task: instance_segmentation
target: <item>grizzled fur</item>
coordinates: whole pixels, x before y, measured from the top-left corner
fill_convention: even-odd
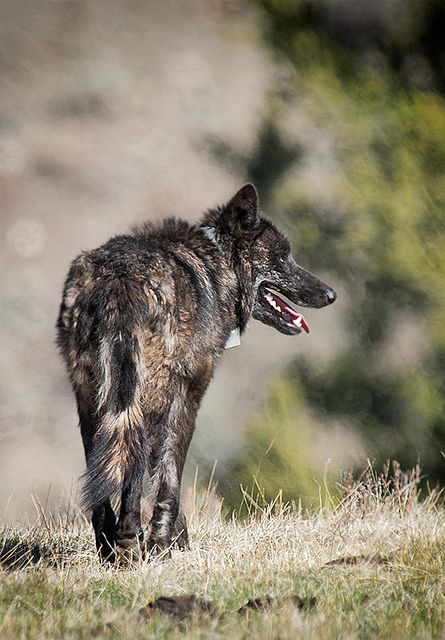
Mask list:
[[[187,546],[187,531],[179,500],[182,471],[194,429],[197,410],[230,333],[236,326],[243,332],[251,315],[285,333],[300,333],[278,319],[264,299],[265,284],[285,294],[296,304],[320,307],[336,299],[333,291],[294,262],[287,241],[270,222],[258,213],[256,191],[252,185],[245,185],[226,206],[207,212],[197,225],[169,218],[159,225],[146,224],[134,229],[131,234],[115,237],[99,248],[82,254],[72,263],[66,282],[57,325],[59,345],[67,366],[76,399],[87,466],[83,498],[85,507],[92,509],[97,546],[103,557],[114,559],[115,550],[136,553],[139,546],[155,554],[167,549],[175,538],[180,546]],[[146,472],[154,499],[153,514],[145,543],[141,526],[140,505],[143,477]],[[118,494],[122,498],[117,522],[110,500]]]

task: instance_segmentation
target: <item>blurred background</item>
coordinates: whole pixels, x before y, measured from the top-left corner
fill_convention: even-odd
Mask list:
[[[272,499],[281,490],[284,498],[311,504],[325,481],[333,486],[345,470],[396,457],[405,468],[419,462],[431,484],[445,481],[445,148],[445,4],[440,0],[244,0],[87,0],[0,0],[0,355],[0,515],[4,521],[24,521],[34,516],[32,494],[52,508],[75,491],[84,462],[74,403],[65,370],[55,346],[55,324],[63,283],[70,262],[81,250],[93,248],[139,221],[175,215],[194,221],[204,209],[225,201],[248,179],[257,185],[263,210],[290,236],[297,261],[330,283],[340,294],[334,307],[306,312],[313,333],[290,339],[252,320],[240,348],[226,351],[204,401],[188,462],[185,485],[191,484],[197,466],[204,482],[217,459],[215,478],[228,508],[236,508],[241,502],[240,486],[261,488],[262,499]]]

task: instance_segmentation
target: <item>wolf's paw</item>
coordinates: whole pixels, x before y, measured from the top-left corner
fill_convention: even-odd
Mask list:
[[[156,540],[149,540],[146,544],[146,555],[149,560],[160,559],[171,559],[171,544],[168,544],[164,541]]]
[[[181,533],[175,537],[173,537],[172,542],[173,549],[183,551],[189,550],[190,548],[189,539],[187,534],[187,530],[186,532]]]
[[[144,555],[141,546],[139,538],[137,536],[129,538],[124,538],[116,540],[116,544],[115,549],[117,562],[123,566],[136,565],[142,561]]]
[[[175,523],[172,539],[173,549],[186,550],[190,548],[189,541],[186,518],[182,512],[180,512]]]

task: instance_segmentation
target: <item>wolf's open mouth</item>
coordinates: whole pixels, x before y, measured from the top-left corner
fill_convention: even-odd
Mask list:
[[[303,329],[306,333],[310,333],[310,327],[303,315],[295,311],[287,302],[280,298],[276,292],[267,287],[264,287],[263,294],[265,299],[277,314],[280,320],[285,322],[290,327],[297,330],[298,333]]]

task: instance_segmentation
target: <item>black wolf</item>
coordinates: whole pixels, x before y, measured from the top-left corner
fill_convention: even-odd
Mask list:
[[[259,214],[257,193],[253,185],[247,184],[226,205],[207,212],[197,225],[169,218],[159,225],[147,224],[134,228],[131,234],[116,236],[98,249],[83,253],[72,263],[65,285],[57,326],[59,345],[66,363],[76,398],[87,467],[85,475],[84,506],[91,509],[97,547],[104,558],[114,559],[116,553],[137,553],[140,547],[155,555],[167,549],[174,539],[181,547],[188,544],[186,522],[180,507],[180,486],[183,467],[194,429],[197,411],[216,364],[231,334],[243,332],[251,316],[285,334],[292,335],[310,331],[305,319],[279,293],[298,306],[319,308],[332,303],[336,297],[334,290],[295,263],[288,240],[265,218]],[[145,542],[141,526],[140,505],[143,477],[146,472],[154,499],[153,513]],[[110,500],[118,494],[122,498],[117,522]]]

